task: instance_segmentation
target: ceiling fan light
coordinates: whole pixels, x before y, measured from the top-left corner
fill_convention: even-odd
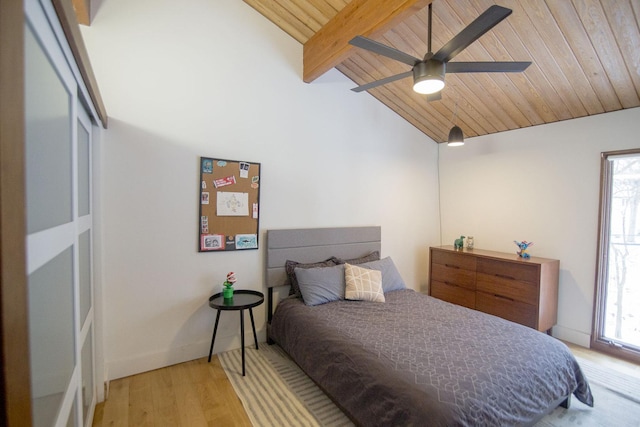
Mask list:
[[[415,82],[413,88],[415,92],[426,95],[435,93],[443,89],[444,85],[444,81],[434,78],[430,79],[427,79]]]
[[[414,83],[413,88],[415,92],[422,94],[433,94],[443,89],[445,85],[444,79],[445,71],[445,64],[441,62],[433,60],[429,60],[427,61],[418,63],[413,67]]]
[[[464,140],[463,133],[461,129],[461,128],[456,125],[456,126],[452,127],[449,133],[448,140],[448,146],[455,147],[464,145]]]

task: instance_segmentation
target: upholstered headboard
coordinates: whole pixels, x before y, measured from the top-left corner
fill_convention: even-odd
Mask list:
[[[318,228],[308,229],[279,229],[267,231],[267,253],[265,273],[265,280],[269,293],[269,321],[271,316],[273,307],[273,288],[284,285],[286,280],[285,261],[291,260],[303,263],[322,261],[332,256],[347,259],[359,257],[381,249],[381,226],[368,226],[366,227]]]
[[[286,278],[284,266],[287,260],[292,260],[303,263],[322,261],[332,256],[343,258],[356,258],[381,249],[381,229],[378,225],[369,227],[357,227],[267,230],[266,285],[270,288],[284,285]]]

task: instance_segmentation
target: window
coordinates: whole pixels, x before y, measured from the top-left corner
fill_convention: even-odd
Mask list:
[[[640,149],[602,153],[599,247],[596,293],[596,302],[594,308],[594,328],[592,336],[592,347],[625,358],[640,361],[640,314],[637,309],[640,305]]]

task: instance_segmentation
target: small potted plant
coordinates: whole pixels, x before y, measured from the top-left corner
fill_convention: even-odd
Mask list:
[[[233,285],[236,281],[235,273],[230,271],[227,275],[226,280],[223,284],[223,298],[225,299],[229,299],[233,298]]]

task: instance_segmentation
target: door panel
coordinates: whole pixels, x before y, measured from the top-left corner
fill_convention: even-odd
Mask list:
[[[28,302],[32,416],[34,426],[74,426],[91,425],[96,399],[93,304],[92,173],[92,126],[89,115],[78,96],[79,88],[60,43],[66,42],[51,14],[51,5],[46,1],[26,0],[25,46],[26,188]]]
[[[81,325],[84,325],[92,305],[91,290],[92,279],[91,268],[91,249],[90,230],[87,230],[79,236],[79,242],[78,246],[79,252],[79,292],[80,314],[80,319]]]
[[[83,373],[81,387],[80,389],[82,398],[82,419],[86,421],[87,425],[91,425],[91,419],[86,418],[93,413],[92,405],[95,405],[95,390],[93,376],[94,369],[93,356],[93,338],[92,327],[88,333],[83,345],[81,355],[81,364]]]
[[[78,216],[90,215],[90,204],[91,200],[90,195],[91,181],[90,176],[90,156],[91,152],[90,147],[90,123],[88,127],[79,119],[77,125],[78,135],[77,139],[78,187]]]
[[[32,401],[32,409],[34,426],[47,426],[56,416],[70,382],[75,364],[75,352],[73,310],[73,257],[72,248],[70,247],[28,276],[29,325]]]
[[[64,73],[64,80],[51,61],[28,24],[25,33],[25,66],[26,156],[29,161],[26,165],[27,205],[27,232],[30,234],[72,221],[72,135],[71,106],[73,101],[70,86],[73,82],[70,72]]]

